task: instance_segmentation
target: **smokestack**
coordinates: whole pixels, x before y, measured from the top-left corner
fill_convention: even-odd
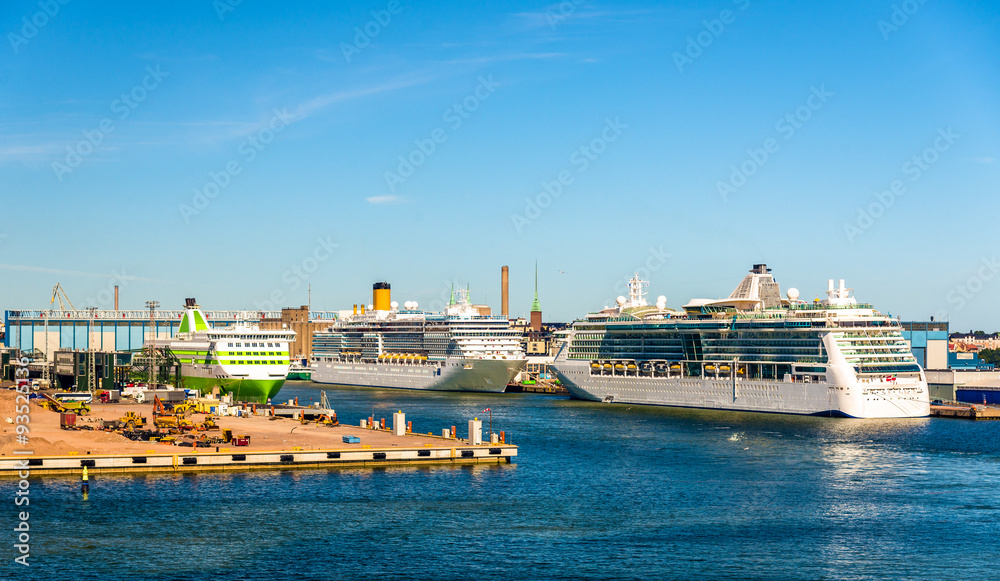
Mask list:
[[[504,318],[509,318],[509,267],[505,265],[501,270],[501,313]]]
[[[389,282],[381,282],[373,284],[373,299],[372,303],[374,311],[389,311],[391,308],[391,294]]]
[[[114,285],[114,310],[117,311],[119,310],[119,289],[118,285]]]

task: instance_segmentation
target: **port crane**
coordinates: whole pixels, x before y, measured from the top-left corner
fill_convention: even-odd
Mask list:
[[[52,290],[52,296],[50,300],[50,305],[55,303],[58,299],[60,311],[65,311],[67,303],[72,311],[76,310],[61,284],[57,282]],[[45,315],[44,343],[45,347],[42,378],[47,387],[51,380],[50,372],[49,351],[49,338],[48,321],[49,317]]]
[[[74,306],[60,283],[57,282],[52,290],[52,297],[49,304],[54,304],[58,298],[59,304],[59,308],[62,312],[66,310],[63,298],[70,308],[70,310],[76,311]]]

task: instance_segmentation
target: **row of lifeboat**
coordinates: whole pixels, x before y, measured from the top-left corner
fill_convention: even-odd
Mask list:
[[[379,362],[391,363],[406,362],[422,362],[427,360],[427,356],[418,354],[394,353],[384,353],[377,356]]]
[[[591,369],[593,373],[637,373],[652,374],[652,373],[673,375],[682,373],[682,367],[681,363],[651,362],[638,363],[625,361],[627,362],[607,362],[603,363],[591,362]],[[707,375],[731,375],[732,369],[730,364],[722,364],[708,363],[704,365],[704,370]],[[737,375],[744,375],[745,371],[743,367],[738,367]]]

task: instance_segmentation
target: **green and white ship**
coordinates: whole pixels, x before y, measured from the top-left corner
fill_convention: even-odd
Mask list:
[[[178,330],[172,338],[155,340],[157,350],[168,349],[180,364],[180,388],[196,390],[203,394],[213,393],[217,387],[220,394],[232,394],[234,401],[264,403],[276,396],[286,380],[290,366],[289,345],[296,333],[289,330],[263,330],[253,322],[243,321],[221,328],[213,328],[193,298],[185,299],[185,310]]]
[[[297,362],[291,365],[287,376],[287,380],[292,381],[310,381],[312,376],[312,369]]]

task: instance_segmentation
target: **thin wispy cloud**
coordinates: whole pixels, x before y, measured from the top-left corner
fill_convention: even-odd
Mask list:
[[[366,198],[366,201],[371,204],[378,205],[385,205],[397,203],[402,201],[401,197],[393,195],[381,195],[379,196],[374,196]]]
[[[357,99],[425,84],[436,80],[437,75],[411,75],[394,79],[367,87],[345,90],[338,90],[315,97],[299,105],[295,113],[303,118],[332,105]]]
[[[551,5],[542,10],[521,12],[512,14],[522,25],[529,29],[540,28],[552,29],[562,23],[570,20],[583,21],[618,22],[619,23],[638,22],[653,14],[658,14],[664,12],[660,10],[602,10],[589,6],[584,3],[577,4],[570,2]]]
[[[983,164],[991,164],[996,160],[992,157],[976,157],[971,159],[973,162]]]
[[[168,281],[158,279],[139,277],[123,274],[93,273],[89,272],[61,269],[47,268],[34,266],[20,265],[0,264],[0,270],[8,270],[34,272],[72,276],[81,276],[95,278],[113,279],[146,282],[165,283]]]
[[[525,60],[538,60],[559,58],[569,56],[565,53],[553,52],[542,52],[538,53],[519,53],[504,55],[495,55],[483,57],[475,57],[463,59],[456,59],[447,61],[448,64],[457,65],[465,64],[481,66],[495,63]]]
[[[48,159],[57,154],[65,151],[64,145],[53,143],[29,145],[16,145],[0,147],[0,163],[20,161],[25,162],[38,161]]]

